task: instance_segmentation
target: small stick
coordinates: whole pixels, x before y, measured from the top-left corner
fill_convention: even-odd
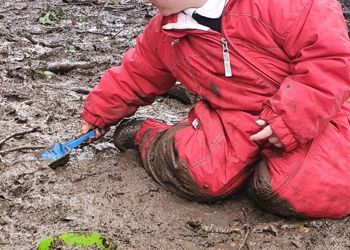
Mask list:
[[[74,62],[73,62],[65,61],[67,62],[62,62],[48,63],[44,68],[44,70],[47,70],[56,73],[65,73],[73,70],[78,68],[85,69],[90,69],[96,66],[98,64],[94,63],[84,61]]]
[[[14,137],[21,136],[27,134],[32,133],[37,131],[37,128],[32,128],[32,129],[25,131],[21,132],[17,132],[10,135],[4,139],[0,141],[0,148],[2,147],[5,142]]]
[[[91,89],[88,89],[77,87],[68,88],[64,86],[51,84],[34,84],[36,85],[32,85],[32,87],[37,88],[47,87],[50,88],[62,90],[69,90],[77,93],[86,95],[90,93]]]
[[[64,31],[64,29],[62,28],[57,27],[55,28],[50,28],[44,27],[42,28],[47,30],[39,31],[30,31],[28,32],[32,35],[43,35],[51,33],[60,32]]]
[[[105,36],[111,36],[111,33],[106,33],[94,31],[81,31],[77,30],[76,33],[83,34],[91,34]]]
[[[251,228],[247,214],[244,208],[242,208],[242,211],[244,216],[246,220],[245,230],[246,230],[242,245],[240,245],[239,250],[241,249],[245,246],[248,250],[250,250],[250,247],[248,242],[248,238],[250,234],[251,230]]]
[[[19,11],[24,10],[28,7],[26,6],[22,8],[17,8],[3,9],[0,10],[0,14],[8,12]]]
[[[36,150],[48,148],[45,146],[24,146],[22,147],[18,147],[6,150],[0,151],[0,155],[4,155],[11,152],[26,150]]]
[[[77,93],[85,95],[89,94],[91,89],[87,89],[74,87],[75,88],[71,88],[70,90]]]
[[[229,235],[233,233],[239,233],[241,230],[238,228],[224,228],[216,226],[212,224],[208,226],[206,225],[201,225],[201,229],[205,232],[210,233],[225,234]]]
[[[18,42],[18,39],[15,38],[11,35],[5,35],[5,39],[10,42]]]
[[[52,44],[45,42],[35,40],[35,39],[28,34],[24,34],[24,37],[30,41],[31,43],[35,45],[38,44],[42,46],[52,48],[63,47],[63,45],[59,44]]]
[[[130,4],[128,5],[124,5],[120,6],[122,5],[114,6],[107,6],[103,7],[107,10],[118,11],[127,11],[135,8],[136,6],[137,5]]]
[[[85,1],[69,0],[63,0],[64,3],[67,3],[65,4],[57,5],[60,6],[65,6],[67,5],[66,4],[80,5],[89,5],[98,4],[98,0],[89,0]]]
[[[244,237],[243,243],[239,248],[240,250],[243,246],[247,246],[245,247],[249,250],[250,248],[249,244],[248,243],[248,237],[250,233],[249,228],[248,231],[247,229]]]

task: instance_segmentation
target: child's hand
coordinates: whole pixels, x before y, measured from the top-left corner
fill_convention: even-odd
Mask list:
[[[256,121],[256,124],[261,127],[262,127],[262,130],[255,134],[250,137],[251,140],[254,141],[262,140],[267,139],[270,143],[279,148],[283,147],[283,146],[279,139],[274,133],[270,125],[267,125],[267,121],[263,120],[260,119]]]
[[[103,127],[97,127],[83,120],[82,119],[81,134],[85,134],[89,132],[91,130],[95,129],[96,133],[96,134],[92,140],[91,139],[87,142],[91,142],[100,138],[106,134],[109,130],[110,128],[109,126]]]

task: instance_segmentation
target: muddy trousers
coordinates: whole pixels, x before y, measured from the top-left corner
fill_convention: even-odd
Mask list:
[[[255,166],[253,175],[249,179],[248,190],[252,199],[268,211],[279,215],[303,217],[322,218],[342,218],[350,214],[350,146],[346,131],[342,131],[330,123],[319,136],[312,141],[289,152],[281,152],[270,150],[263,150],[264,159]]]
[[[285,152],[267,149],[260,152],[261,158],[257,158],[254,164],[245,166],[243,173],[239,171],[221,186],[230,186],[225,192],[213,193],[210,188],[202,185],[195,177],[196,169],[188,165],[188,161],[181,157],[176,146],[176,134],[187,129],[192,124],[186,123],[180,123],[172,127],[162,123],[148,120],[143,125],[136,135],[136,139],[144,166],[154,179],[168,190],[183,198],[200,202],[207,202],[219,200],[231,195],[235,192],[248,180],[247,187],[251,196],[257,203],[268,211],[279,215],[321,218],[340,218],[350,214],[350,174],[349,159],[350,145],[334,126],[328,126],[320,136],[308,144],[302,145],[293,151]],[[332,151],[334,144],[338,144],[337,151]],[[211,175],[209,179],[216,179],[215,175]]]
[[[260,128],[254,123],[257,118],[248,113],[237,111],[217,110],[210,107],[207,103],[199,102],[189,113],[188,117],[177,124],[172,126],[148,118],[136,133],[135,142],[139,147],[140,154],[145,167],[157,181],[171,191],[184,198],[201,202],[209,202],[223,199],[238,191],[251,173],[252,165],[257,159],[258,146],[249,139],[250,135]]]
[[[229,195],[215,197],[211,196],[201,190],[200,189],[188,170],[186,162],[179,159],[177,150],[174,146],[173,137],[174,133],[191,124],[187,123],[180,123],[171,127],[163,123],[148,119],[140,130],[136,136],[140,151],[141,159],[146,170],[161,186],[180,197],[188,200],[200,202],[214,202],[222,199]]]

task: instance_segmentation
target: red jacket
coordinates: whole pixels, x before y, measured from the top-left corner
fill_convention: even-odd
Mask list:
[[[237,111],[266,120],[283,144],[286,152],[293,150],[299,145],[304,145],[317,137],[330,122],[337,128],[341,138],[350,138],[350,129],[348,117],[350,113],[349,97],[350,85],[350,45],[345,21],[343,17],[340,4],[333,0],[295,0],[291,1],[269,0],[264,1],[254,0],[230,0],[225,7],[222,18],[222,34],[212,30],[175,29],[171,30],[162,29],[163,25],[177,21],[178,16],[163,17],[157,14],[146,27],[144,33],[138,37],[136,47],[126,52],[121,66],[109,69],[87,98],[82,118],[92,124],[99,126],[116,123],[125,117],[133,114],[139,106],[151,104],[156,97],[167,92],[177,80],[208,103],[215,113],[219,115],[224,124]],[[252,163],[257,146],[247,139],[239,153],[250,159],[246,164]],[[200,184],[204,178],[196,169],[191,172]],[[242,127],[254,122],[254,118],[246,118],[242,115]],[[224,58],[223,53],[228,50],[230,66],[224,67]],[[223,193],[225,190],[215,186],[211,189],[213,194]],[[347,204],[346,212],[350,212],[350,205]],[[206,112],[198,111],[199,117]],[[221,178],[228,178],[225,172]],[[232,69],[232,77],[227,77]],[[349,192],[349,183],[346,188]]]
[[[261,118],[267,120],[288,151],[294,148],[298,142],[304,143],[316,137],[327,123],[338,113],[347,110],[344,103],[349,96],[350,84],[349,71],[350,45],[345,24],[339,4],[332,0],[262,1],[239,1],[231,0],[224,10],[222,24],[222,34],[214,31],[184,30],[162,31],[162,25],[176,20],[176,15],[169,17],[156,16],[145,29],[144,34],[138,37],[136,48],[129,50],[125,55],[121,66],[107,70],[99,84],[95,87],[86,100],[83,119],[97,126],[116,123],[124,117],[132,115],[138,107],[152,103],[156,97],[167,92],[177,79],[189,89],[208,101],[212,107],[219,109],[242,110],[256,114],[260,113]],[[233,77],[227,78],[224,73],[221,38],[227,39],[232,67]],[[322,16],[328,17],[321,21]]]

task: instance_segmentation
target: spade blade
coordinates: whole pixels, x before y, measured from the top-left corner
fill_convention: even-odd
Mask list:
[[[93,130],[77,138],[74,138],[66,143],[57,143],[50,147],[44,150],[39,154],[38,158],[43,161],[47,161],[49,166],[52,168],[57,168],[55,167],[61,166],[65,164],[69,161],[69,155],[72,149],[75,149],[87,140],[91,138],[95,135],[95,131]]]

